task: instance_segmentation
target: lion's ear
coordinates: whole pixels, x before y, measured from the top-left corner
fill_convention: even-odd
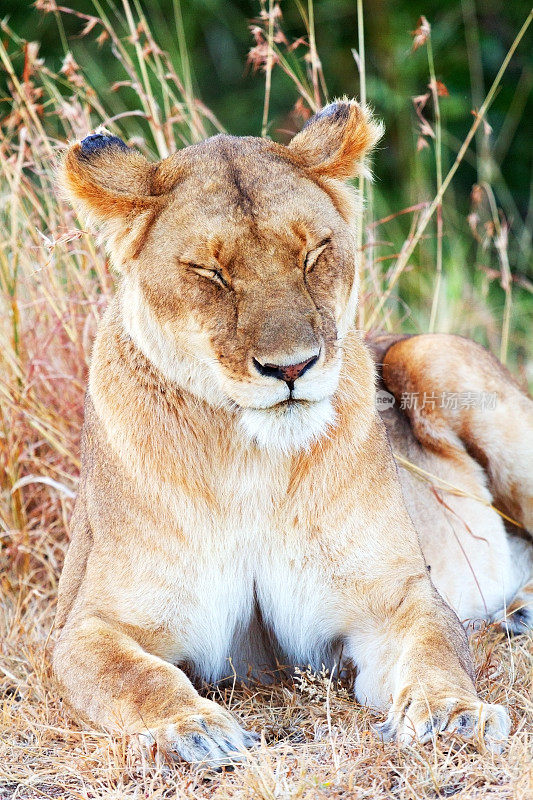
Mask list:
[[[105,236],[107,248],[117,267],[128,258],[136,257],[143,234],[161,206],[162,198],[153,191],[153,177],[158,166],[147,161],[141,153],[127,146],[120,138],[102,133],[95,133],[70,146],[62,161],[59,173],[60,189],[78,213],[88,221],[96,224]]]
[[[383,126],[373,121],[370,111],[353,100],[343,100],[329,104],[311,118],[300,132],[293,138],[288,147],[300,162],[321,176],[346,180],[360,173],[364,167],[364,158],[383,134]]]
[[[119,137],[96,133],[70,146],[63,159],[59,176],[61,189],[76,210],[82,214],[90,216],[102,222],[119,218],[127,218],[132,212],[145,210],[153,201],[150,190],[151,177],[155,168],[137,151],[128,147]]]

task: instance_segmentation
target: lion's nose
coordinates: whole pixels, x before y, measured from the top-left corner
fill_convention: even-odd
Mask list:
[[[306,360],[295,364],[285,365],[279,365],[268,363],[262,363],[253,357],[253,363],[258,372],[264,376],[273,377],[285,381],[292,389],[294,382],[313,366],[317,361],[319,357],[319,352]]]

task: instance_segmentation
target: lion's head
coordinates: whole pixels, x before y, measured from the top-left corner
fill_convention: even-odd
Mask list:
[[[298,449],[320,435],[335,418],[331,399],[337,386],[342,356],[340,344],[354,318],[357,297],[354,225],[356,198],[343,183],[364,168],[364,157],[382,131],[356,102],[336,102],[317,113],[286,147],[265,139],[219,135],[175,153],[160,163],[151,163],[116,137],[96,133],[70,147],[63,161],[62,184],[75,207],[90,217],[103,232],[111,258],[123,275],[119,292],[124,326],[137,345],[166,377],[211,403],[234,408],[247,435],[263,447]]]

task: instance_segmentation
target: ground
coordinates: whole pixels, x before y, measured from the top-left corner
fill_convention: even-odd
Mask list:
[[[177,798],[236,798],[310,800],[349,798],[410,798],[418,800],[443,797],[530,800],[533,796],[533,707],[532,662],[533,638],[527,634],[510,639],[494,626],[475,633],[472,640],[479,692],[487,701],[505,703],[513,721],[511,740],[501,755],[477,750],[472,744],[448,738],[401,750],[394,744],[382,744],[371,728],[381,717],[357,705],[347,689],[325,675],[306,673],[268,687],[256,685],[209,691],[210,695],[238,715],[247,727],[262,734],[262,741],[245,766],[217,773],[207,773],[183,764],[153,766],[137,761],[126,740],[117,740],[80,723],[64,703],[51,674],[50,655],[58,573],[64,546],[49,547],[41,540],[41,564],[18,581],[8,570],[3,572],[0,625],[0,800],[19,800],[43,798],[126,800]]]

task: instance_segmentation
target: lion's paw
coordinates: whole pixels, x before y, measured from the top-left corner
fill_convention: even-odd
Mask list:
[[[214,768],[235,764],[246,759],[246,750],[257,743],[259,737],[254,733],[246,732],[230,714],[213,702],[205,700],[201,708],[194,712],[177,715],[137,734],[136,743],[143,754],[160,762],[180,759],[193,764]]]
[[[533,582],[522,588],[513,601],[507,608],[492,616],[492,620],[501,626],[502,629],[511,635],[519,635],[531,632],[533,629]]]
[[[437,702],[428,697],[413,698],[401,711],[391,709],[386,721],[375,728],[384,741],[395,739],[401,744],[409,744],[416,740],[422,743],[429,741],[436,735],[443,733],[454,733],[461,737],[476,740],[495,752],[501,752],[510,731],[510,720],[504,706],[484,703],[475,697],[468,697],[463,699],[447,698]]]

